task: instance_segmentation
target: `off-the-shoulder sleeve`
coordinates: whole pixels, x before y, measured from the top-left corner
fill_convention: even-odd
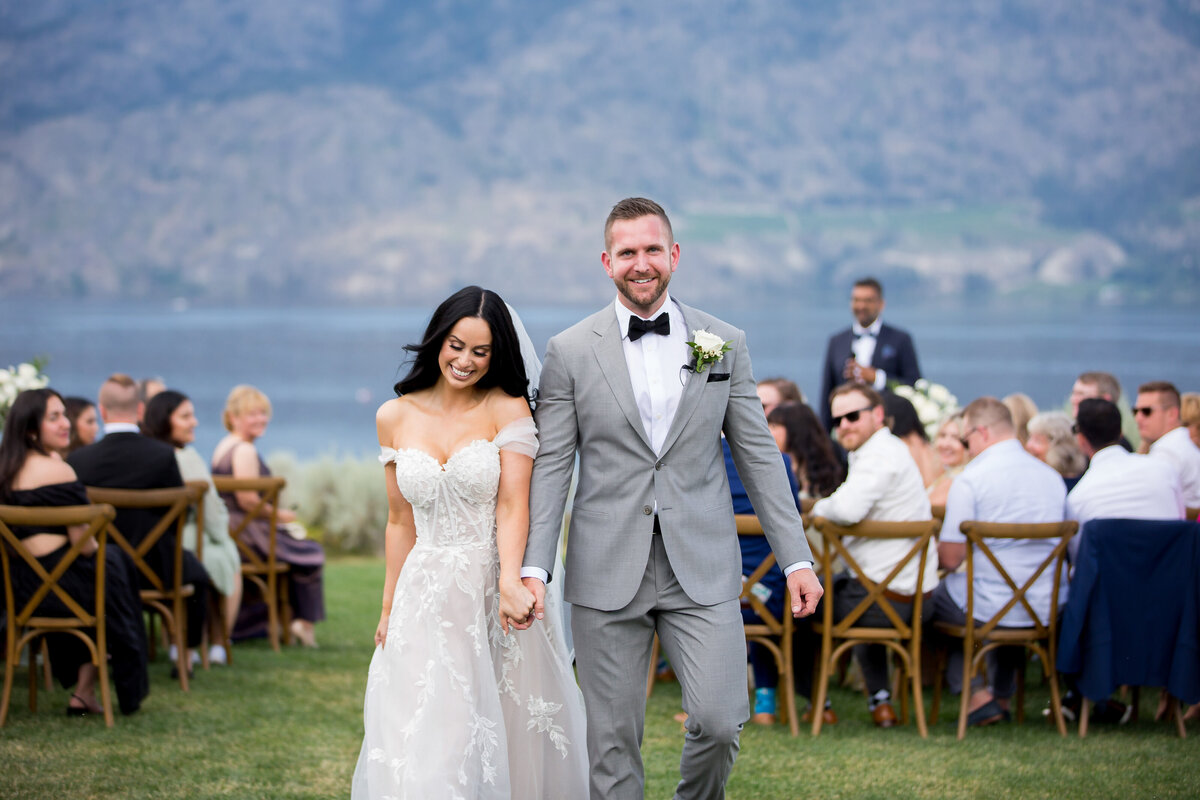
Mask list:
[[[534,458],[538,451],[539,445],[537,437],[537,429],[532,417],[521,417],[506,425],[498,432],[493,441],[498,449],[505,449]]]
[[[398,453],[398,451],[392,448],[384,446],[381,446],[381,454],[378,456],[380,463],[385,465],[394,461]]]

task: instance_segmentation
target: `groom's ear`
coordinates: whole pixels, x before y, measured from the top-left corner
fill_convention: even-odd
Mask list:
[[[601,255],[601,261],[609,278],[613,278],[612,262],[609,254],[606,249]]]

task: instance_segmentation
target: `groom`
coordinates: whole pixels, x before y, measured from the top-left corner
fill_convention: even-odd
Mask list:
[[[748,716],[745,645],[737,597],[741,589],[741,563],[720,438],[722,430],[780,565],[785,568],[794,616],[811,615],[823,591],[811,568],[811,556],[778,452],[760,407],[743,332],[672,298],[666,290],[681,255],[665,211],[653,201],[633,197],[616,204],[606,221],[603,266],[617,288],[616,302],[549,340],[535,413],[541,444],[532,475],[529,534],[522,575],[536,599],[535,615],[541,618],[546,581],[555,556],[576,453],[581,463],[568,540],[565,598],[570,604],[579,680],[586,704],[591,798],[642,800],[644,783],[640,752],[645,710],[644,685],[655,631],[679,678],[688,721],[676,798],[721,798],[738,748],[738,735]],[[729,345],[729,351],[699,364],[690,341],[710,339],[694,332],[707,331]]]

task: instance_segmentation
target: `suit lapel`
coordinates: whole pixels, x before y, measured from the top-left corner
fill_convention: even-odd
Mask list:
[[[647,432],[644,430],[629,376],[629,370],[623,351],[622,336],[617,324],[616,314],[610,309],[606,316],[602,311],[594,330],[598,337],[593,347],[602,375],[609,386],[621,410],[631,426],[648,448],[652,447]]]
[[[698,406],[708,375],[707,371],[701,374],[688,373],[684,387],[675,414],[663,445],[663,453],[667,452],[679,437],[684,427]],[[690,338],[693,324],[699,324],[699,312],[675,300],[684,316],[684,322]]]

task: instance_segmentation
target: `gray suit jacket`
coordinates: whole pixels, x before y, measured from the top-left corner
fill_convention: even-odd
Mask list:
[[[732,349],[701,374],[686,373],[686,383],[660,457],[654,453],[640,419],[623,352],[622,335],[611,305],[549,340],[535,414],[541,446],[533,468],[530,502],[530,530],[523,564],[552,572],[576,451],[581,464],[568,537],[565,600],[603,611],[620,609],[631,601],[644,574],[652,541],[653,511],[656,501],[663,541],[673,569],[684,592],[698,605],[712,605],[735,598],[741,591],[741,560],[720,438],[724,430],[737,467],[781,566],[812,558],[776,444],[768,430],[757,394],[743,332],[709,315],[679,303],[688,330],[705,329],[732,343]]]

